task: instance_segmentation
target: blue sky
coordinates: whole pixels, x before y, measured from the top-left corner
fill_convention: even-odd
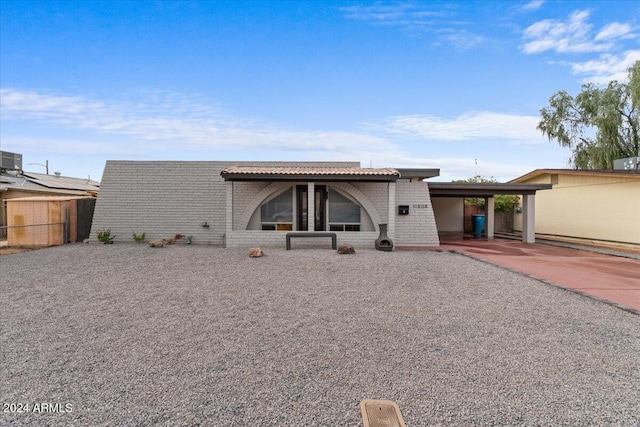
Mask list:
[[[261,1],[38,1],[0,0],[0,149],[24,154],[24,170],[44,172],[44,167],[27,163],[50,163],[50,173],[100,179],[106,159],[157,160],[344,160],[361,162],[362,166],[440,168],[442,182],[479,175],[506,181],[537,168],[566,168],[570,152],[547,140],[536,129],[540,112],[553,92],[563,89],[575,94],[585,82],[604,83],[612,79],[626,80],[626,71],[640,56],[640,1],[443,1],[439,2]]]

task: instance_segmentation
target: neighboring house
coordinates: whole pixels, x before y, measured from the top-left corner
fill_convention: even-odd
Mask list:
[[[435,185],[439,197],[449,197],[455,210],[441,211],[441,217],[458,216],[457,207],[462,205],[462,197],[487,197],[491,206],[493,194],[508,191],[526,195],[528,201],[536,191],[550,186],[523,184],[464,185],[447,183],[428,183],[423,180],[439,176],[439,169],[361,168],[357,162],[254,162],[200,161],[107,161],[96,206],[91,236],[95,241],[97,230],[110,229],[118,241],[132,241],[132,233],[145,233],[149,239],[167,238],[179,233],[190,237],[193,243],[225,245],[229,247],[270,246],[284,247],[287,231],[329,231],[337,233],[339,242],[348,242],[359,247],[373,247],[380,233],[380,224],[387,224],[389,236],[397,247],[439,246],[438,229],[431,198],[431,188]],[[530,210],[530,227],[533,234],[533,210]],[[315,245],[318,239],[310,239],[303,244]]]
[[[7,200],[29,197],[52,196],[63,196],[96,197],[101,183],[88,179],[75,178],[58,175],[51,175],[13,170],[6,170],[2,169],[0,175],[0,226],[5,226],[8,224],[7,211]]]
[[[580,170],[558,169],[538,169],[511,181],[511,183],[552,184],[553,190],[542,192],[535,201],[536,232],[539,237],[552,236],[558,237],[640,245],[640,170]],[[514,229],[521,230],[522,224],[520,215],[516,215]]]

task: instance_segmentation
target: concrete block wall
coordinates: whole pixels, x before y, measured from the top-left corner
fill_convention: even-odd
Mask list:
[[[359,189],[372,203],[380,216],[381,223],[388,223],[388,195],[389,183],[357,182],[352,185]]]
[[[109,229],[116,235],[115,242],[133,241],[132,234],[145,232],[148,239],[168,238],[178,233],[193,237],[193,243],[212,244],[223,244],[225,225],[225,186],[219,172],[229,164],[222,162],[152,161],[148,162],[128,161],[107,161],[94,215],[90,240],[96,241],[96,230]],[[208,228],[202,226],[206,221]]]
[[[225,168],[233,166],[301,166],[330,167],[359,167],[359,162],[256,162],[208,161],[114,161],[107,161],[96,205],[91,232],[91,241],[96,241],[96,230],[109,229],[116,235],[116,242],[133,241],[132,234],[145,232],[148,239],[168,238],[178,233],[193,237],[193,244],[224,244],[225,238],[227,213],[226,204],[226,184],[219,173]],[[241,214],[236,211],[233,216],[234,219]],[[209,224],[208,228],[202,227],[203,222]]]
[[[272,231],[268,232],[257,230],[247,230],[243,231],[234,231],[227,233],[226,240],[226,247],[234,247],[247,248],[256,246],[267,247],[285,248],[286,242],[286,232],[282,231]],[[342,243],[349,243],[358,248],[375,248],[375,241],[379,235],[377,232],[337,232],[337,241],[338,245]],[[320,248],[331,247],[331,238],[296,238],[291,240],[292,248]]]
[[[241,228],[240,222],[249,204],[261,190],[270,185],[270,182],[232,182],[233,188],[233,230],[240,230]]]
[[[439,246],[439,238],[432,204],[427,182],[396,182],[395,221],[395,239],[394,244],[397,246]],[[398,215],[397,205],[409,205],[409,215]]]

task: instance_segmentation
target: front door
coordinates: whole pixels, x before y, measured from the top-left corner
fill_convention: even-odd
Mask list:
[[[314,197],[314,203],[315,207],[314,211],[315,223],[315,231],[325,231],[325,226],[327,191],[325,186],[315,186]],[[303,231],[308,230],[308,186],[297,186],[297,192],[296,196],[297,202],[297,229]]]

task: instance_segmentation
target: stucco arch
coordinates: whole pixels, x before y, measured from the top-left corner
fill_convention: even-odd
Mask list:
[[[282,183],[274,182],[260,191],[250,202],[240,218],[238,226],[240,230],[246,230],[253,215],[258,208],[271,196],[292,187],[292,183]],[[372,222],[376,232],[379,232],[379,225],[382,221],[378,211],[368,197],[357,188],[351,184],[343,182],[335,182],[328,185],[342,191],[358,202],[365,210]]]
[[[261,206],[264,201],[275,193],[281,192],[288,188],[292,187],[292,183],[285,183],[275,182],[263,188],[259,193],[257,193],[248,205],[239,220],[239,224],[238,226],[240,230],[246,230],[248,226],[252,216],[257,209]]]

